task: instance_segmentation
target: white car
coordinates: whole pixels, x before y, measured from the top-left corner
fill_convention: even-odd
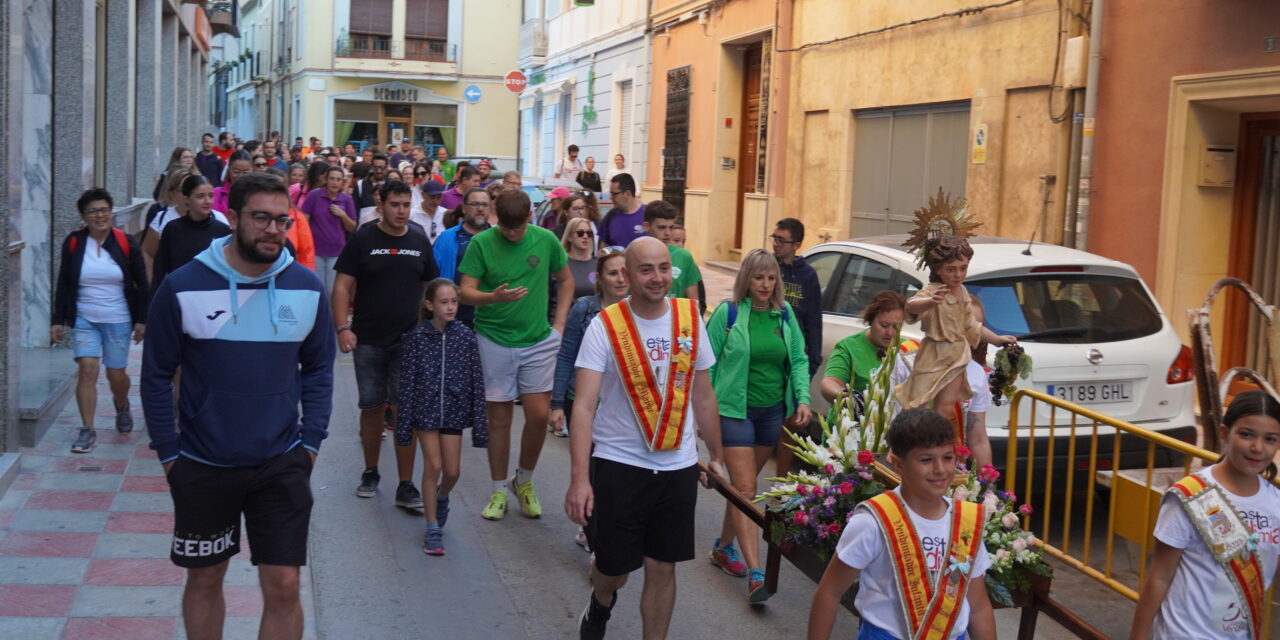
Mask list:
[[[1072,248],[980,235],[969,240],[974,252],[965,284],[970,293],[979,297],[986,310],[985,325],[999,335],[1015,335],[1035,365],[1030,380],[1018,380],[1019,384],[1194,444],[1196,432],[1193,405],[1192,357],[1136,271],[1129,265]],[[817,271],[822,289],[824,359],[828,358],[837,341],[867,328],[859,315],[877,292],[890,288],[909,299],[928,282],[928,271],[916,266],[916,256],[902,247],[905,234],[823,243],[803,253],[806,261]],[[1054,469],[1063,470],[1068,463],[1087,470],[1089,421],[1078,418],[1076,461],[1068,461],[1064,426],[1070,426],[1070,414],[1058,411]],[[987,423],[996,465],[1003,469],[1008,437],[1008,401],[988,412]],[[1124,437],[1119,467],[1145,466],[1146,440]],[[1050,406],[1041,402],[1037,411],[1037,477],[1043,469]],[[1112,468],[1112,428],[1099,427],[1098,469]],[[819,371],[813,383],[814,410],[825,412],[827,404],[817,390],[823,372]],[[1024,400],[1018,421],[1021,435],[1032,421]],[[922,339],[921,326],[904,325],[903,338]],[[1157,460],[1157,465],[1177,464],[1177,460]]]

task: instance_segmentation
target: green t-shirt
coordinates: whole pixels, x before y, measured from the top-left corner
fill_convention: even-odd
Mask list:
[[[490,292],[506,282],[509,288],[528,287],[528,293],[517,302],[485,304],[475,307],[474,330],[497,344],[508,347],[525,347],[545,339],[551,330],[547,318],[549,298],[549,275],[561,270],[567,263],[567,255],[552,231],[530,224],[520,242],[512,244],[494,227],[474,235],[458,268],[460,273],[477,278],[479,291]]]
[[[870,373],[880,362],[876,349],[869,341],[866,330],[840,340],[834,347],[825,371],[825,377],[833,377],[851,383],[852,389],[864,391],[868,388]]]
[[[699,268],[689,251],[681,247],[669,244],[668,247],[671,259],[672,269],[672,286],[668,297],[686,297],[686,289],[697,284],[702,280]]]
[[[759,311],[751,310],[749,324],[750,356],[747,383],[747,407],[771,407],[783,401],[787,378],[785,367],[788,351],[782,335],[782,329],[777,318],[773,317],[769,310]]]

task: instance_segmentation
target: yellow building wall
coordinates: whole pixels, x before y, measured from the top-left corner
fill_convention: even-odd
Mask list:
[[[788,164],[784,195],[788,203],[801,203],[790,212],[807,224],[806,247],[828,240],[850,237],[854,177],[855,111],[967,100],[970,106],[970,145],[976,124],[988,125],[986,164],[967,164],[965,191],[971,209],[984,224],[983,233],[1027,239],[1037,229],[1037,240],[1060,240],[1062,219],[1050,202],[1048,220],[1041,221],[1044,197],[1040,175],[1056,174],[1062,133],[1069,123],[1055,124],[1049,120],[1048,89],[1053,73],[1058,25],[1055,0],[1031,0],[983,13],[893,29],[888,32],[804,49],[792,55],[790,141],[785,154]],[[794,0],[793,46],[835,39],[954,11],[958,6],[951,0],[858,0]],[[1062,110],[1064,97],[1056,91],[1054,109]]]
[[[787,216],[782,202],[786,165],[782,159],[788,135],[786,123],[790,107],[787,54],[773,54],[770,69],[765,194],[748,193],[744,199],[741,253],[733,245],[736,220],[741,126],[743,69],[741,45],[774,32],[776,0],[739,0],[728,4],[671,0],[656,0],[650,21],[653,26],[705,10],[705,18],[695,17],[658,30],[652,38],[651,58],[650,141],[647,166],[661,168],[665,134],[667,71],[687,65],[691,66],[689,141],[686,181],[685,221],[689,249],[698,259],[721,260],[736,259],[751,248],[768,248],[767,237],[773,221]],[[641,191],[646,199],[661,198],[662,172],[651,169]],[[733,168],[722,168],[722,158],[733,159]]]

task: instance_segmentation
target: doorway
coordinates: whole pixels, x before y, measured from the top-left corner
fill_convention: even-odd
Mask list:
[[[745,194],[756,192],[762,107],[762,44],[757,42],[745,46],[743,52],[743,73],[740,138],[739,140],[736,207],[733,247],[740,251],[743,245],[743,237]]]
[[[380,128],[379,145],[384,150],[388,144],[394,144],[398,146],[403,139],[412,137],[413,106],[409,104],[384,104],[383,109]]]
[[[1241,118],[1239,157],[1231,229],[1229,274],[1246,282],[1269,304],[1280,304],[1280,112],[1244,114]],[[1261,332],[1264,323],[1253,306],[1240,293],[1231,291],[1228,298],[1223,338],[1222,369],[1238,366],[1247,366],[1266,375],[1266,341]]]

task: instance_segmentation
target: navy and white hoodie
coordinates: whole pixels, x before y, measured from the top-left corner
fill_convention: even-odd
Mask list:
[[[222,252],[234,235],[217,239],[191,262],[168,275],[154,294],[147,323],[140,390],[151,446],[165,463],[180,455],[209,465],[234,467],[257,466],[300,445],[316,453],[325,437],[332,407],[333,367],[336,340],[327,298],[317,274],[297,263],[285,250],[264,274],[250,279],[229,267]],[[172,378],[181,366],[181,383],[175,422]]]

